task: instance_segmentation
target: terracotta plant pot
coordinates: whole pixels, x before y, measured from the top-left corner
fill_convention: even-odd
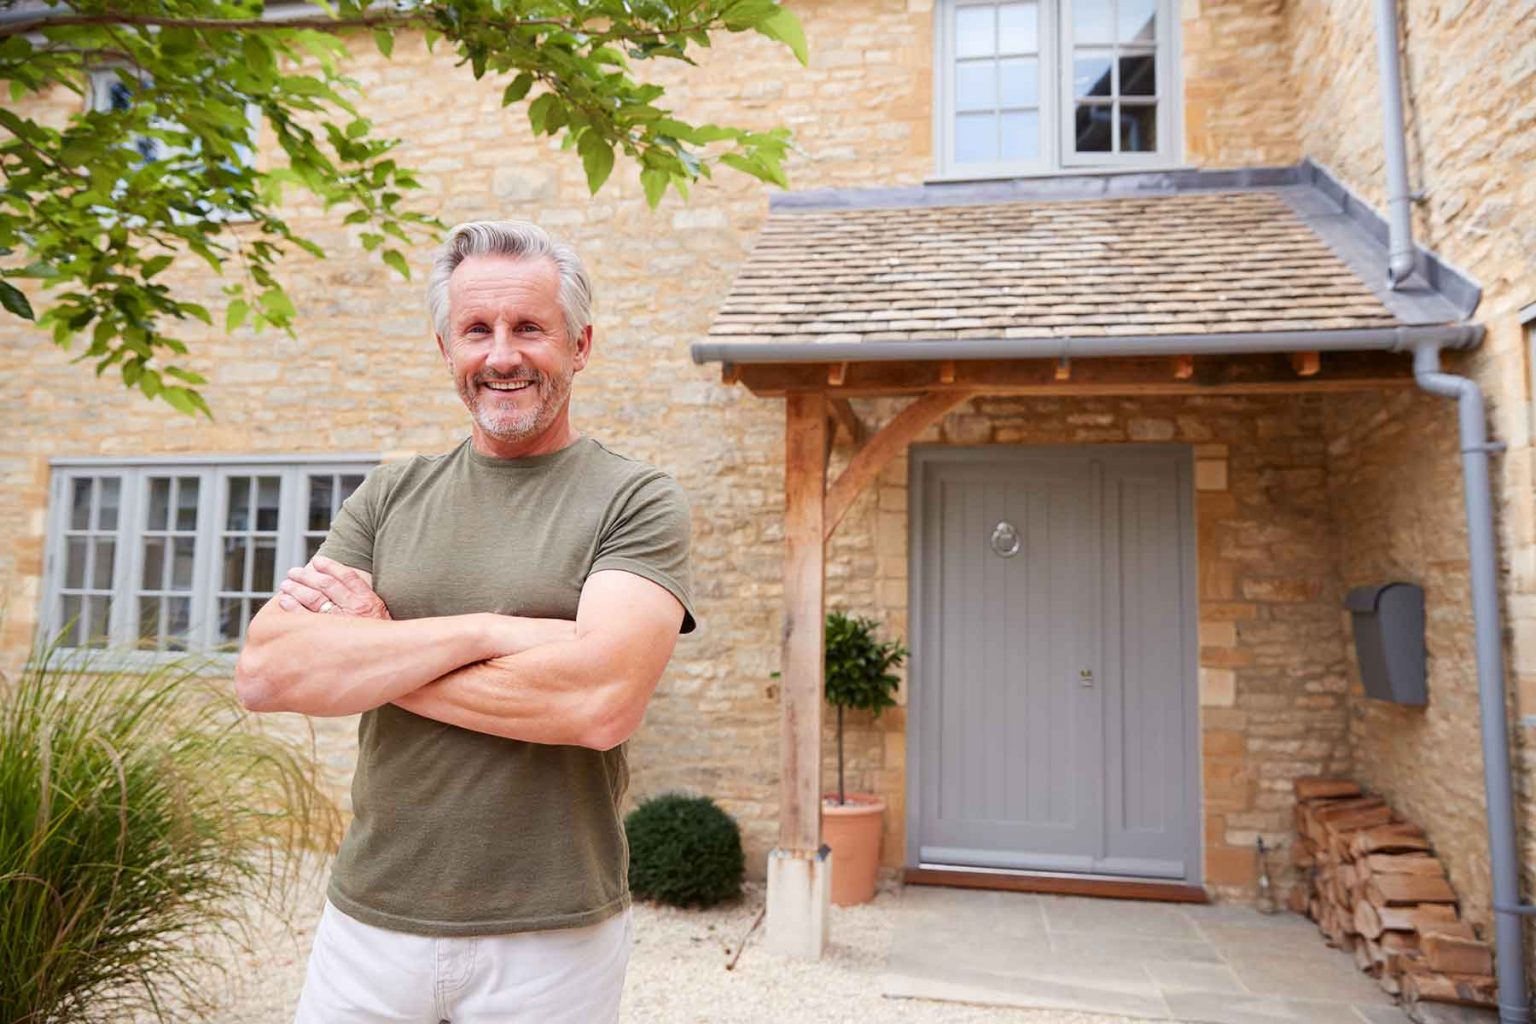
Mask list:
[[[838,805],[835,793],[824,798],[822,810],[822,840],[832,849],[831,902],[842,907],[867,902],[874,897],[883,826],[884,801],[871,794],[848,793],[846,805]]]

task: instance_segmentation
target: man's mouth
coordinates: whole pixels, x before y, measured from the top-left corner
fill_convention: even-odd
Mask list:
[[[495,391],[508,392],[521,390],[532,385],[534,381],[526,379],[516,380],[489,380],[481,382],[482,386]]]

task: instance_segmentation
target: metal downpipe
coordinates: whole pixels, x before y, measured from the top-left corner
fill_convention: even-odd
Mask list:
[[[1497,585],[1497,567],[1489,466],[1490,444],[1488,440],[1482,391],[1474,380],[1440,370],[1440,346],[1429,342],[1414,348],[1414,378],[1424,391],[1457,400],[1466,510],[1475,641],[1495,923],[1496,967],[1500,1024],[1529,1024],[1531,1017],[1526,979],[1522,913],[1519,894],[1519,865],[1510,764],[1504,666]]]
[[[1376,0],[1375,12],[1384,132],[1384,159],[1387,181],[1388,261],[1388,285],[1395,290],[1415,271],[1417,262],[1412,230],[1411,205],[1412,197],[1408,181],[1400,57],[1398,45],[1398,12],[1396,0]]]

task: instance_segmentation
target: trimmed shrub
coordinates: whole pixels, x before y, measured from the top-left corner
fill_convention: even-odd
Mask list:
[[[709,798],[670,792],[643,802],[627,816],[625,823],[630,850],[629,885],[635,897],[683,907],[708,907],[739,897],[745,870],[739,825]]]

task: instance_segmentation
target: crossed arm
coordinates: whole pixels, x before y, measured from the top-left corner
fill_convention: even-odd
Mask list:
[[[575,622],[499,615],[488,613],[393,621],[372,588],[370,575],[319,557],[284,586],[284,593],[266,604],[253,619],[235,671],[236,691],[243,705],[254,711],[287,711],[319,716],[345,715],[392,703],[413,713],[480,732],[532,742],[607,749],[623,742],[640,724],[645,706],[674,648],[684,609],[670,592],[643,577],[612,569],[591,574],[583,587]],[[319,613],[328,600],[337,610]]]

